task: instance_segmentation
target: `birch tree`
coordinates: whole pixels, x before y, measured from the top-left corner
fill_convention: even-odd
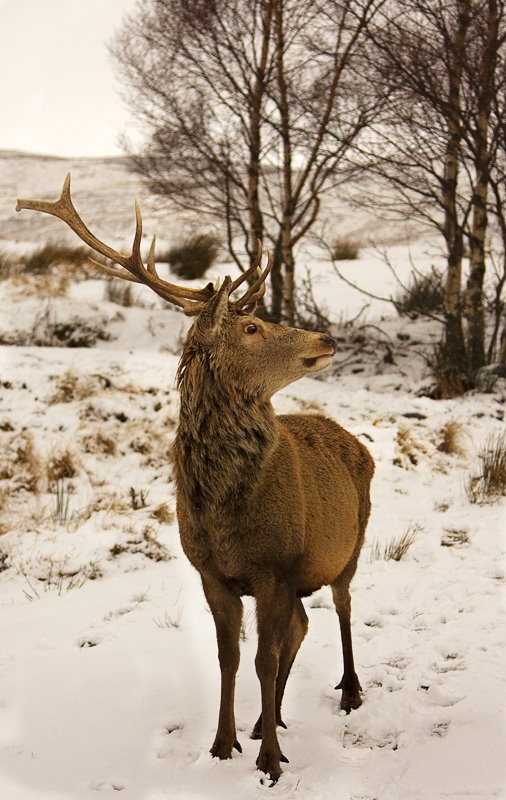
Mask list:
[[[366,27],[386,0],[211,0],[140,0],[135,10],[126,20],[111,48],[125,85],[129,102],[146,135],[146,146],[131,155],[134,169],[145,178],[153,192],[169,198],[179,207],[214,217],[224,228],[229,253],[241,270],[247,266],[256,250],[256,241],[261,238],[273,251],[271,318],[293,323],[296,305],[295,252],[318,218],[322,194],[348,178],[354,168],[352,146],[378,111],[379,102],[360,67]]]

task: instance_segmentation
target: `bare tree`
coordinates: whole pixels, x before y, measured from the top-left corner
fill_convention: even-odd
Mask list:
[[[391,208],[404,215],[418,218],[436,228],[443,235],[446,250],[445,315],[444,337],[441,346],[441,358],[461,389],[468,387],[491,353],[485,347],[484,285],[488,204],[494,163],[500,148],[494,145],[492,123],[497,92],[498,66],[504,46],[504,3],[494,0],[399,0],[389,5],[381,19],[377,17],[370,29],[376,73],[391,86],[389,112],[375,132],[380,145],[377,151],[376,173],[393,190],[388,198]],[[462,264],[465,240],[469,243],[470,263],[466,292],[463,291]]]
[[[254,254],[257,239],[269,241],[273,254],[271,317],[293,322],[295,311],[295,249],[318,218],[321,194],[349,175],[354,166],[350,148],[378,111],[378,101],[361,69],[361,47],[367,26],[386,0],[216,0],[212,2],[180,0],[139,0],[136,11],[127,18],[111,49],[126,86],[130,103],[147,134],[146,148],[133,156],[133,167],[146,178],[153,192],[169,197],[182,208],[214,216],[225,225],[228,250],[241,270]]]

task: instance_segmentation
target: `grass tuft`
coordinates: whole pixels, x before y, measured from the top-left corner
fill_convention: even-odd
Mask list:
[[[113,278],[105,283],[105,299],[109,302],[114,303],[123,307],[131,307],[134,303],[131,283],[126,282],[123,280]]]
[[[470,478],[467,485],[467,496],[472,503],[479,504],[491,503],[506,495],[506,433],[491,434],[479,455],[481,466],[481,471],[479,475]]]
[[[455,420],[449,420],[443,425],[438,434],[438,440],[437,448],[439,451],[449,455],[462,455],[463,453],[462,439],[463,435],[463,425]]]
[[[75,457],[68,448],[58,452],[54,452],[49,456],[46,467],[48,485],[50,487],[65,479],[75,477],[77,473],[77,469]]]
[[[176,610],[176,614],[174,616],[165,611],[162,617],[152,618],[156,626],[161,629],[170,629],[181,630],[181,622],[183,610],[181,607]]]
[[[372,543],[370,557],[370,561],[382,560],[387,561],[391,560],[398,561],[402,560],[406,555],[411,547],[419,538],[423,529],[418,523],[412,523],[402,535],[392,538],[388,543],[383,544],[376,539]]]

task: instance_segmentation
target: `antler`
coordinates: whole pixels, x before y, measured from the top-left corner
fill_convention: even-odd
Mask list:
[[[156,236],[153,236],[146,265],[142,261],[140,250],[142,235],[142,218],[139,204],[135,202],[136,226],[131,255],[127,256],[115,250],[97,238],[87,227],[77,212],[72,202],[70,191],[70,174],[66,175],[60,198],[54,202],[40,200],[18,199],[16,212],[24,209],[38,211],[52,215],[62,220],[77,234],[79,238],[93,250],[121,267],[121,270],[90,260],[103,272],[111,276],[146,285],[165,300],[180,307],[189,316],[197,315],[215,293],[217,289],[209,282],[202,290],[178,286],[160,278],[156,270],[155,261],[155,252]],[[256,279],[242,297],[232,303],[238,309],[252,310],[265,291],[265,281],[272,267],[272,260],[269,252],[266,267],[263,272],[260,268],[263,247],[259,241],[257,255],[253,264],[227,288],[229,296],[246,280],[250,278],[256,273]]]

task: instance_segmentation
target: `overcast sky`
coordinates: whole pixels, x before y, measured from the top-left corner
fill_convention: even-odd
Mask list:
[[[44,154],[71,156],[93,156],[120,154],[117,140],[120,133],[128,128],[128,110],[119,97],[120,84],[116,79],[106,45],[128,11],[135,7],[136,0],[0,0],[0,149],[12,149]]]

